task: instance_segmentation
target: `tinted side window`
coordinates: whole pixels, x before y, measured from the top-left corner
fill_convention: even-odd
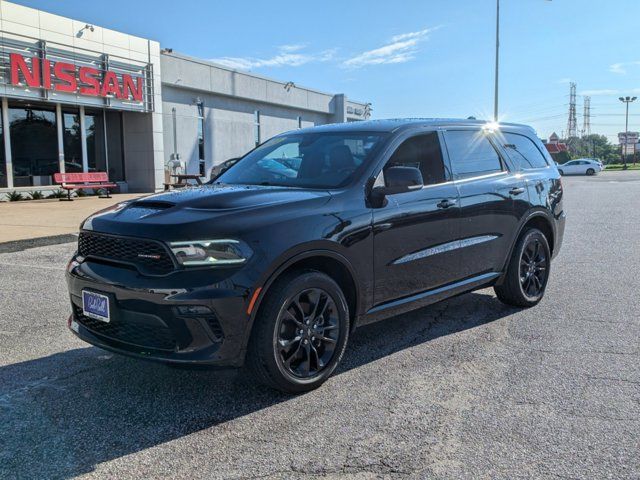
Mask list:
[[[545,158],[532,140],[522,135],[510,133],[504,133],[505,148],[512,161],[521,169],[529,169],[546,167],[547,163]]]
[[[420,135],[405,140],[395,151],[385,166],[384,170],[393,166],[407,166],[419,168],[422,174],[424,184],[427,185],[441,183],[450,179],[449,173],[445,167],[437,133],[433,132],[428,134]]]
[[[467,178],[489,174],[502,171],[502,163],[498,154],[483,132],[476,130],[466,130],[464,131],[449,131],[445,132],[445,139],[451,162],[451,166],[454,174],[457,178]]]

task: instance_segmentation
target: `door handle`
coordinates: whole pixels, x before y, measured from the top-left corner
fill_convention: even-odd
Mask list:
[[[521,187],[515,187],[510,190],[509,189],[509,194],[512,195],[519,195],[525,192],[525,189]]]
[[[449,208],[456,205],[456,200],[444,199],[436,205],[438,206],[436,207],[443,209]]]

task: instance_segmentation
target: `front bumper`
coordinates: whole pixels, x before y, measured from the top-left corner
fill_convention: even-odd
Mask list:
[[[247,301],[251,289],[234,277],[234,271],[213,272],[209,269],[178,271],[163,277],[146,277],[131,269],[87,261],[80,263],[72,261],[67,269],[66,277],[70,295],[72,311],[68,324],[71,330],[84,341],[107,350],[144,359],[186,364],[203,364],[215,366],[239,366],[243,363],[249,320]],[[107,295],[112,320],[108,323],[84,316],[81,301],[83,289]]]

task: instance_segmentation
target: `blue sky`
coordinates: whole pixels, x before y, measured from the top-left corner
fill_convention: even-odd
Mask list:
[[[373,118],[421,116],[490,118],[493,107],[495,0],[405,0],[393,2],[376,0],[325,0],[321,2],[300,2],[273,0],[232,1],[162,0],[151,1],[111,0],[107,9],[105,3],[82,0],[17,0],[18,3],[159,41],[161,45],[192,56],[215,60],[256,73],[324,91],[347,93],[350,98],[373,103]],[[624,112],[619,95],[640,95],[640,0],[501,0],[501,120],[531,123],[542,137],[566,129],[569,81],[578,83],[578,125],[582,125],[582,94],[592,96],[592,132],[607,134],[612,141],[616,132],[624,130]],[[640,129],[640,101],[631,106],[630,130]]]

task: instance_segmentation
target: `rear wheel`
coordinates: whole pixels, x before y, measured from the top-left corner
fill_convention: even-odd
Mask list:
[[[288,393],[301,393],[318,387],[332,374],[341,359],[347,344],[349,329],[349,314],[346,300],[339,286],[328,275],[315,271],[305,271],[288,274],[277,280],[269,290],[256,318],[249,347],[249,363],[257,378],[264,384]]]
[[[560,169],[558,170],[560,175],[564,175],[564,173],[562,169]]]
[[[589,168],[588,170],[587,168],[586,175],[591,176],[595,174],[595,170],[593,168]]]
[[[509,263],[503,283],[494,287],[497,297],[505,304],[521,307],[530,307],[535,305],[543,298],[549,276],[551,256],[549,247],[546,237],[539,229],[529,228],[522,233],[517,243]]]

